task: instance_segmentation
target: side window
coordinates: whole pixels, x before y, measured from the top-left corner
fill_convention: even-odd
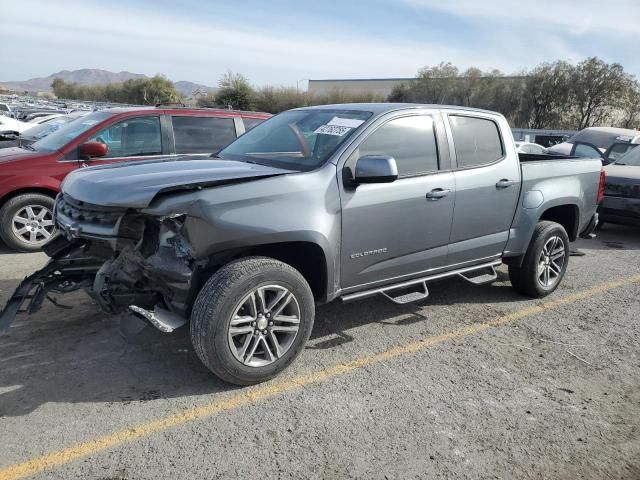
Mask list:
[[[384,155],[393,157],[397,164],[399,176],[406,176],[429,172],[438,170],[438,159],[434,126],[432,117],[427,115],[420,115],[398,118],[390,121],[379,128],[368,137],[364,141],[355,152],[357,158],[369,155]]]
[[[450,115],[449,117],[457,160],[457,164],[459,168],[478,166],[491,163],[503,157],[504,153],[502,143],[497,124],[491,120],[482,118],[464,116]]]
[[[236,132],[233,118],[207,117],[177,116],[173,116],[172,119],[176,153],[180,154],[195,153],[213,153],[218,151],[224,147],[236,138]]]
[[[612,161],[615,161],[630,150],[637,146],[636,144],[624,143],[615,143],[610,149],[607,158]]]
[[[590,145],[582,143],[576,143],[573,149],[572,155],[577,157],[588,158],[602,158],[602,153],[598,149]]]
[[[159,117],[145,117],[131,118],[112,125],[100,131],[92,136],[88,141],[96,141],[104,143],[108,146],[108,150],[107,154],[104,158],[124,157],[162,154],[162,149],[160,123]]]
[[[252,129],[264,121],[266,119],[247,118],[243,118],[243,122],[245,127],[245,132],[250,130]]]

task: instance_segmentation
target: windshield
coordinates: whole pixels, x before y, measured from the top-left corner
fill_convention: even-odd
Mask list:
[[[34,150],[48,152],[56,151],[68,143],[93,127],[99,123],[113,115],[107,111],[94,112],[82,117],[76,119],[68,123],[57,130],[34,143],[31,146]]]
[[[38,140],[59,129],[63,126],[76,119],[64,116],[62,117],[55,118],[45,123],[39,124],[24,131],[20,135],[20,137],[29,139],[30,140]]]
[[[264,122],[243,135],[220,152],[219,156],[224,159],[239,160],[298,171],[310,171],[325,163],[341,144],[368,119],[372,116],[371,112],[354,110],[330,109],[311,109],[284,112]]]
[[[634,148],[628,152],[615,161],[614,164],[615,165],[640,166],[640,148]]]

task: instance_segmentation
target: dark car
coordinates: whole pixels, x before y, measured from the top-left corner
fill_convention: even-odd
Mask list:
[[[606,173],[606,179],[603,202],[600,207],[600,218],[602,222],[640,226],[640,149],[636,148],[627,153],[614,163],[605,167]]]
[[[155,107],[113,108],[94,112],[76,119],[32,144],[0,149],[0,237],[9,247],[22,251],[34,251],[40,249],[54,233],[53,214],[54,199],[60,190],[62,180],[72,171],[82,167],[118,162],[146,160],[185,154],[196,156],[208,156],[224,147],[243,133],[270,116],[270,114],[214,109],[165,108]]]
[[[640,131],[627,129],[608,127],[591,127],[579,131],[565,142],[553,146],[547,149],[548,154],[553,154],[568,155],[587,158],[592,158],[596,153],[602,158],[605,165],[613,162],[640,144]]]
[[[84,111],[78,111],[65,115],[59,116],[45,122],[36,124],[32,127],[20,133],[18,140],[18,146],[26,146],[30,145],[52,133],[78,118],[88,114],[90,112]]]

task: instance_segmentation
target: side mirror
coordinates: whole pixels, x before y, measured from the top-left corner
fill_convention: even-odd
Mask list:
[[[79,155],[81,159],[88,160],[92,158],[101,157],[107,155],[108,151],[108,146],[103,143],[95,141],[90,141],[84,143],[80,145],[79,150]]]
[[[398,178],[398,172],[396,162],[394,158],[389,156],[363,156],[358,159],[355,170],[354,181],[356,184],[371,183],[390,183],[394,181]]]

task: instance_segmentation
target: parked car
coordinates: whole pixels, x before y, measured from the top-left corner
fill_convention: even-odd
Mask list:
[[[77,111],[67,115],[57,116],[44,122],[38,123],[21,133],[18,138],[18,145],[26,148],[30,145],[77,119],[90,113],[86,111]]]
[[[45,247],[52,261],[22,282],[0,315],[0,332],[5,331],[20,307],[35,311],[47,294],[86,288],[103,310],[113,313],[130,310],[167,333],[190,321],[191,340],[201,361],[222,379],[242,386],[270,379],[285,368],[302,351],[312,329],[316,305],[338,299],[346,301],[381,294],[401,305],[428,297],[427,282],[457,275],[476,285],[496,280],[495,267],[506,262],[513,287],[527,296],[544,297],[558,288],[568,266],[570,241],[589,235],[597,223],[596,208],[603,179],[600,159],[555,160],[552,170],[539,155],[518,155],[507,121],[501,114],[465,108],[395,104],[352,104],[304,108],[281,113],[251,130],[210,159],[180,158],[78,169],[67,177],[55,206],[55,218],[62,234]]]
[[[12,110],[11,106],[6,103],[0,103],[0,115],[3,116],[12,117]]]
[[[45,123],[54,119],[66,116],[68,114],[59,113],[56,113],[52,114],[47,114],[36,116],[29,120],[28,123],[35,124],[33,125],[38,124]],[[89,113],[88,111],[85,113]]]
[[[518,153],[539,154],[539,155],[546,154],[546,148],[542,146],[535,143],[527,142],[516,142],[515,143]]]
[[[630,151],[611,164],[605,167],[607,176],[604,191],[604,198],[599,210],[602,221],[617,224],[640,226],[640,149],[636,148]]]
[[[11,248],[22,251],[36,251],[54,234],[53,213],[53,202],[67,173],[85,166],[137,160],[146,160],[180,154],[208,155],[229,143],[248,128],[268,118],[268,114],[209,109],[135,107],[105,110],[91,113],[75,120],[33,143],[0,150],[0,238]]]
[[[5,116],[0,116],[0,139],[12,139],[18,136],[19,134],[27,129],[32,127],[34,125],[24,122]]]
[[[582,130],[575,134],[568,141],[548,148],[547,152],[551,154],[570,155],[591,158],[597,150],[603,159],[603,163],[607,164],[612,162],[640,144],[640,131],[620,128],[600,127],[590,127]]]

